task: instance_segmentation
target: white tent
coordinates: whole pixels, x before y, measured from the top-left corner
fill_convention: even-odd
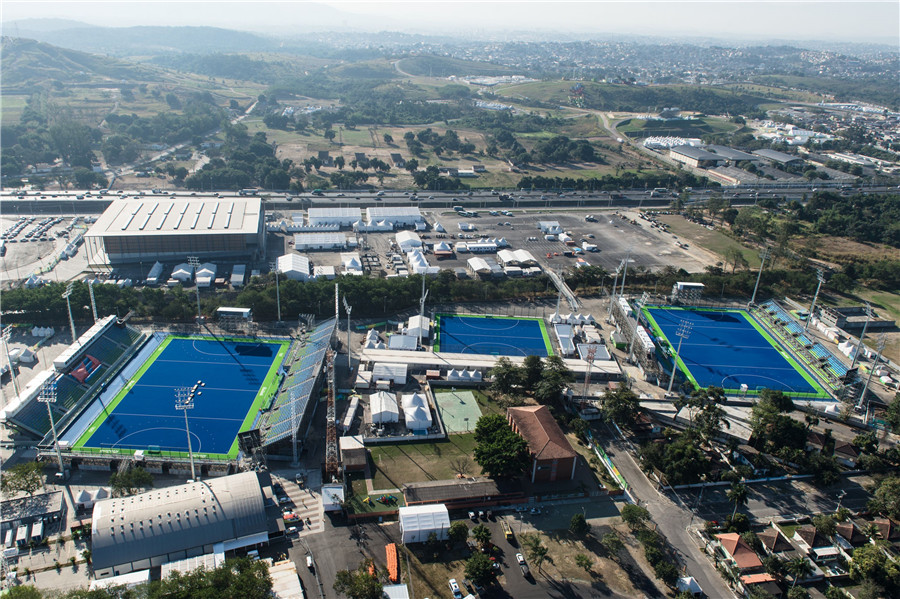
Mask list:
[[[423,505],[404,507],[399,508],[399,519],[401,534],[401,540],[403,544],[422,542],[426,542],[432,533],[436,535],[437,540],[447,540],[450,523],[447,507],[443,504]]]
[[[193,267],[186,263],[181,263],[174,267],[170,278],[183,282],[190,281],[193,275]]]
[[[434,227],[434,231],[438,233],[445,233],[446,231],[444,227],[439,223],[435,223]]]
[[[420,236],[414,232],[408,231],[401,231],[396,234],[396,241],[398,246],[403,253],[408,252],[414,249],[419,249],[423,246]]]
[[[370,396],[370,405],[372,423],[399,422],[399,409],[396,394],[383,391],[380,391]]]
[[[388,347],[384,343],[379,340],[369,340],[364,343],[363,348],[366,349],[385,349]]]
[[[310,277],[310,262],[307,257],[296,254],[286,254],[277,258],[276,265],[277,271],[289,279],[306,282]]]
[[[380,336],[377,330],[373,329],[369,329],[366,334],[365,342],[373,341],[377,341],[376,342],[381,340]]]
[[[158,284],[160,275],[162,274],[163,264],[158,261],[156,261],[150,270],[147,276],[146,281],[148,285],[154,285]]]
[[[327,484],[322,486],[321,491],[322,502],[324,511],[328,512],[333,511],[339,511],[342,509],[341,505],[345,498],[344,490],[342,484]]]
[[[409,318],[407,326],[407,334],[418,338],[420,334],[424,338],[428,339],[430,328],[430,322],[428,317],[416,315]]]
[[[402,404],[406,426],[411,431],[418,432],[423,432],[432,426],[432,416],[425,397],[419,393],[403,395]]]
[[[390,336],[388,345],[389,349],[394,350],[413,351],[417,350],[418,344],[418,340],[416,336],[395,334]]]
[[[211,263],[204,263],[196,272],[195,278],[197,286],[204,287],[209,287],[215,279],[217,268],[215,264]]]
[[[676,586],[676,590],[681,591],[686,591],[693,595],[698,595],[703,593],[702,589],[693,577],[683,577],[678,579]]]

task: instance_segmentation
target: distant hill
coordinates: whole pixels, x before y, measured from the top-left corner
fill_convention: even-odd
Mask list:
[[[29,39],[4,37],[2,41],[2,60],[3,84],[6,91],[16,88],[26,88],[35,84],[45,84],[53,79],[62,83],[86,83],[109,80],[147,81],[159,79],[153,69],[113,58],[66,49]]]
[[[412,75],[422,76],[447,77],[452,75],[459,76],[493,76],[517,74],[522,74],[508,67],[485,62],[471,61],[435,56],[412,56],[401,60],[398,65],[401,70]]]
[[[186,26],[172,27],[153,26],[119,27],[113,28],[78,24],[74,27],[49,30],[19,28],[18,35],[75,50],[119,56],[142,56],[175,52],[196,53],[227,52],[264,52],[278,49],[278,42],[256,34],[213,27],[190,27]]]

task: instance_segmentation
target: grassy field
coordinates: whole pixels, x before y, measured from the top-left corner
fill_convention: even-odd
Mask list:
[[[733,132],[741,126],[718,118],[706,117],[697,119],[662,121],[638,119],[632,119],[625,121],[618,125],[617,130],[631,137],[666,136],[701,137],[708,134]]]
[[[722,257],[727,247],[736,246],[742,250],[750,268],[757,268],[760,264],[759,252],[753,248],[748,247],[738,242],[717,230],[710,230],[700,225],[693,223],[678,215],[659,215],[658,220],[669,225],[671,232],[683,240],[700,246]]]
[[[27,103],[27,95],[15,95],[5,94],[0,97],[0,119],[4,124],[18,122]]]
[[[480,474],[480,469],[472,458],[475,445],[474,434],[459,434],[449,436],[448,440],[431,442],[407,443],[392,445],[376,445],[371,447],[370,454],[372,466],[374,489],[400,488],[404,483],[452,479],[457,475],[452,465],[456,461],[467,460],[469,474]]]

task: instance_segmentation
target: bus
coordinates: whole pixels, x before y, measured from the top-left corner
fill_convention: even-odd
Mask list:
[[[511,528],[509,524],[506,520],[501,520],[501,525],[504,535],[504,536],[507,541],[511,541],[513,538],[513,534]]]

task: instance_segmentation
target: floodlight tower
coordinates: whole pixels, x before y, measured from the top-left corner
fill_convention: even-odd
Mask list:
[[[425,289],[425,276],[423,273],[422,278],[422,289],[419,304],[420,309],[419,312],[419,317],[420,317],[418,325],[419,332],[418,337],[418,342],[419,346],[422,346],[422,329],[421,322],[424,318],[424,307],[426,299],[428,295],[429,291]]]
[[[622,263],[623,267],[623,271],[621,283],[621,290],[620,295],[624,295],[625,284],[627,272],[627,265],[630,258],[631,247],[629,247],[625,258]]]
[[[93,287],[97,279],[91,279],[88,283],[89,294],[91,305],[93,320],[95,324],[97,322],[98,318],[96,303]]]
[[[763,253],[761,257],[761,263],[758,275],[752,296],[750,301],[748,307],[754,304],[762,274],[765,262],[768,257],[769,251],[769,246],[766,246]]]
[[[203,382],[199,381],[192,387],[179,387],[175,388],[175,409],[183,411],[185,418],[185,423],[188,446],[192,480],[197,481],[193,456],[191,437],[189,429],[188,410],[193,409],[195,396],[202,394],[202,391],[199,391],[199,387],[205,386]]]
[[[343,304],[347,317],[347,343],[348,365],[348,378],[352,370],[351,355],[351,325],[350,320],[352,308],[349,304],[345,294],[342,298]]]
[[[269,262],[270,270],[274,271],[276,280],[276,295],[277,315],[279,324],[282,320],[280,298],[280,293],[279,272],[277,266],[277,262]]]
[[[12,329],[12,325],[8,325],[2,329],[2,338],[12,380],[14,389],[17,397],[19,394],[19,390],[15,373],[11,360],[9,350],[8,343],[11,336]]]
[[[72,342],[74,343],[76,339],[76,331],[73,317],[71,307],[70,298],[74,286],[74,282],[70,282],[67,286],[66,290],[61,296],[66,299],[67,304],[69,321],[72,337]]]
[[[194,269],[194,275],[197,306],[197,319],[198,327],[201,323],[201,317],[200,298],[199,285],[197,279],[197,273],[201,264],[199,259],[196,255],[187,257],[187,263]]]
[[[56,403],[57,399],[57,388],[55,382],[49,382],[42,387],[37,400],[46,404],[54,440],[54,446],[57,458],[60,473],[65,479],[65,471],[61,454],[55,423],[50,405],[52,403]]]
[[[298,433],[299,423],[297,420],[297,390],[295,388],[291,390],[291,423],[292,437],[293,459],[291,466],[295,468],[299,466],[298,447]]]
[[[869,302],[865,302],[865,310],[866,318],[862,332],[860,336],[850,368],[853,369],[856,365],[859,359],[860,351],[862,350],[863,340],[865,336],[869,322],[872,316],[872,310]]]
[[[861,408],[865,401],[867,391],[872,378],[882,354],[882,352],[886,344],[885,334],[883,332],[879,337],[877,348],[878,351],[870,369],[867,379],[857,404],[857,408]]]
[[[690,336],[692,328],[692,324],[686,320],[681,320],[679,327],[677,330],[676,335],[679,337],[679,341],[673,361],[672,373],[670,379],[667,391],[667,394],[671,393],[677,370],[677,362],[679,357],[682,341]]]
[[[808,330],[809,324],[811,319],[812,319],[818,296],[822,285],[825,281],[824,272],[820,267],[817,271],[817,275],[818,283],[805,325],[804,331]]]
[[[624,259],[616,269],[615,273],[614,282],[612,288],[612,292],[610,298],[610,302],[608,310],[608,315],[612,314],[611,313],[613,303],[616,296],[616,292],[618,281],[618,277],[621,272],[624,265]]]

